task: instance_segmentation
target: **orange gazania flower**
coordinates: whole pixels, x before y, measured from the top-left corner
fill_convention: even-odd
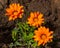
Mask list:
[[[38,27],[39,26],[43,23],[44,23],[44,21],[43,14],[38,12],[32,12],[31,11],[30,16],[28,19],[28,24],[30,24],[30,26],[34,26]]]
[[[49,28],[44,27],[40,26],[42,27],[38,28],[38,30],[35,30],[34,33],[35,34],[33,38],[34,38],[34,40],[38,42],[38,47],[40,45],[44,45],[48,42],[51,42],[53,37],[52,33],[53,35],[53,31],[49,31]]]
[[[10,4],[8,9],[7,7],[6,10],[6,15],[10,16],[9,17],[9,22],[11,20],[15,20],[17,18],[22,18],[23,12],[24,12],[23,8],[24,7],[19,4],[13,3],[14,4]]]

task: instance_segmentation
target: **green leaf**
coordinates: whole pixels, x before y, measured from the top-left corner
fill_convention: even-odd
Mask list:
[[[35,42],[31,45],[34,47],[38,46],[37,45],[37,42]]]
[[[33,33],[31,31],[27,37],[29,41],[31,39],[33,38]]]
[[[27,35],[25,31],[22,36],[23,40],[26,41],[27,39]]]
[[[15,28],[14,29],[12,32],[12,37],[15,42],[17,38],[17,36],[18,30],[19,29]]]
[[[29,28],[28,24],[24,23],[23,22],[22,28],[23,26],[23,29],[28,31],[29,29]]]
[[[22,27],[23,24],[20,22],[18,23],[17,24],[17,25],[20,30],[20,32],[23,32],[23,28]]]
[[[22,45],[20,43],[16,41],[15,43],[16,47],[18,45]]]
[[[15,45],[13,43],[10,43],[9,48],[11,48]]]

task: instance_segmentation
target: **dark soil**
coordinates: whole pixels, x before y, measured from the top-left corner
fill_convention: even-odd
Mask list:
[[[7,6],[8,8],[9,4],[14,3],[18,3],[22,4],[25,8],[25,17],[22,19],[22,21],[25,21],[27,17],[26,16],[28,16],[27,12],[28,14],[28,12],[39,11],[43,13],[44,14],[45,22],[47,23],[44,24],[45,26],[50,28],[50,30],[53,30],[55,35],[54,41],[50,46],[49,44],[50,47],[48,48],[60,48],[60,0],[0,0],[0,48],[8,48],[8,44],[12,42],[11,34],[11,30],[15,27],[15,22],[14,21],[10,21],[9,23],[8,18],[9,17],[5,16],[5,10]],[[25,46],[25,48],[26,48],[26,47]]]

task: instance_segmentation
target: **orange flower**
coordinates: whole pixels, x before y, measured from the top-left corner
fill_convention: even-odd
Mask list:
[[[10,4],[8,9],[7,7],[6,10],[6,15],[10,16],[9,17],[9,22],[11,20],[15,20],[17,18],[22,18],[23,12],[24,12],[23,8],[24,7],[19,4],[13,3],[14,4]]]
[[[38,28],[38,30],[35,30],[34,33],[35,34],[33,38],[34,38],[34,40],[38,42],[38,46],[42,44],[44,45],[48,42],[51,42],[53,37],[52,33],[53,35],[53,31],[49,31],[49,28],[44,27],[40,26],[42,27]]]
[[[42,18],[43,16],[43,14],[38,12],[32,12],[31,11],[30,16],[28,19],[28,24],[30,24],[30,26],[34,26],[38,27],[39,26],[43,23],[44,23],[44,18]]]

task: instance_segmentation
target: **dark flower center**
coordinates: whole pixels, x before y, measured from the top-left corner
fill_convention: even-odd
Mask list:
[[[43,34],[39,37],[44,40],[45,39],[47,38],[46,34]]]

